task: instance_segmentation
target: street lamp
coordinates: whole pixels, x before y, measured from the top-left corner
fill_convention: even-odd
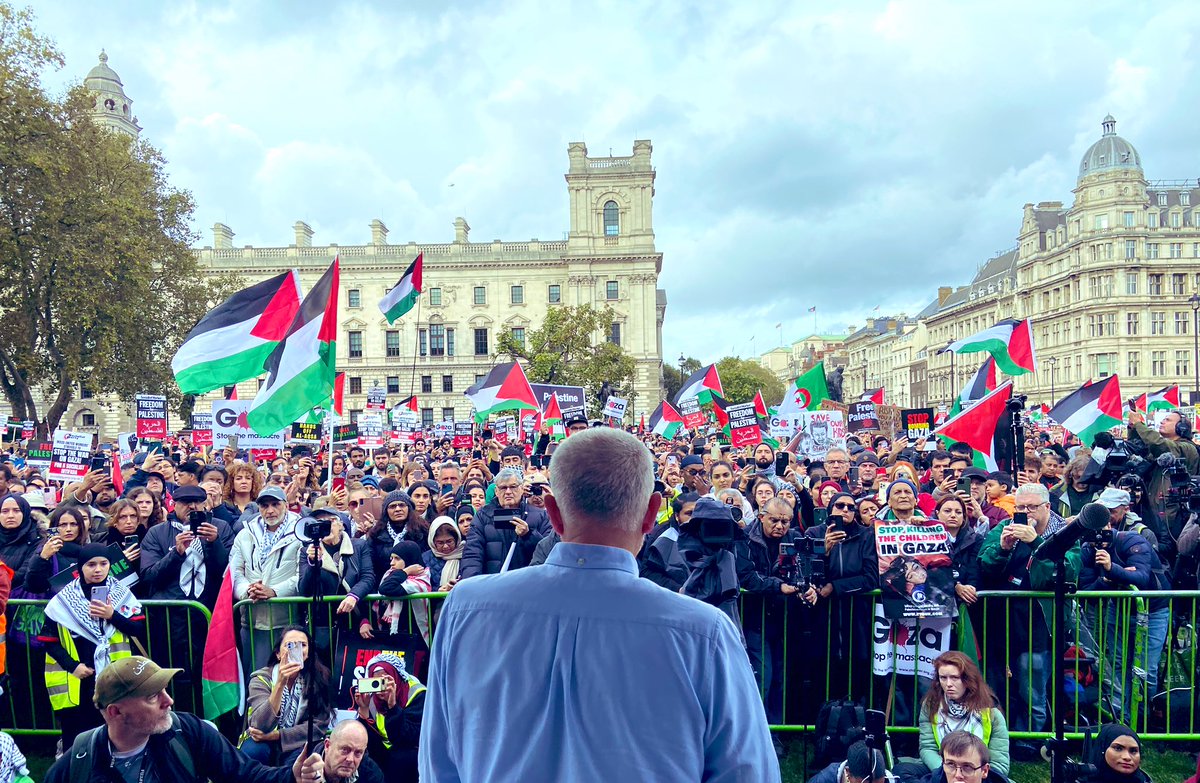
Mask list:
[[[1055,386],[1055,374],[1058,361],[1057,357],[1050,357],[1045,360],[1050,369],[1050,374],[1051,396],[1050,403],[1052,406],[1056,403]]]
[[[684,364],[686,359],[683,353],[681,353],[678,359],[681,389],[682,388],[682,384],[685,380],[684,375]]]
[[[1194,293],[1188,300],[1193,310],[1193,317],[1194,353],[1193,357],[1195,374],[1195,382],[1193,388],[1193,402],[1195,402],[1195,396],[1200,393],[1200,331],[1197,331],[1197,327],[1200,326],[1200,293]]]
[[[948,396],[952,404],[953,399],[958,393],[955,369],[955,353],[951,348],[955,341],[952,339],[947,342],[946,350],[949,354],[950,360],[950,388]]]

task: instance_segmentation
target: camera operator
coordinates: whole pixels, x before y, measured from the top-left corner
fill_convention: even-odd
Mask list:
[[[1157,462],[1157,458],[1168,453],[1185,465],[1189,475],[1196,476],[1200,471],[1200,452],[1192,441],[1192,424],[1179,411],[1172,411],[1163,416],[1156,431],[1146,426],[1143,414],[1136,411],[1129,413],[1128,437],[1146,445],[1150,458],[1156,462],[1146,483],[1150,501],[1165,522],[1169,538],[1176,539],[1187,519],[1187,514],[1180,512],[1177,504],[1167,504],[1167,498],[1171,483],[1167,466]]]
[[[836,762],[823,769],[810,779],[808,783],[894,783],[896,779],[891,772],[887,770],[883,753],[868,746],[865,741],[857,741],[850,745],[847,752],[847,759],[841,763]]]
[[[257,603],[276,597],[288,597],[297,595],[301,542],[294,533],[300,516],[287,510],[285,493],[279,487],[269,486],[260,491],[256,500],[259,513],[245,522],[243,529],[236,537],[230,562],[235,601],[249,599]],[[251,607],[241,629],[243,664],[249,672],[267,665],[273,651],[273,632],[287,625],[290,620],[288,605],[258,605]]]
[[[543,509],[529,505],[523,498],[523,473],[517,468],[502,468],[495,478],[496,499],[479,510],[468,532],[460,564],[460,579],[467,579],[478,575],[499,573],[510,551],[514,554],[510,564],[510,571],[529,565],[537,545],[551,530],[548,517]]]
[[[688,568],[678,548],[678,539],[681,526],[690,520],[694,507],[700,496],[693,492],[686,492],[675,497],[671,504],[671,515],[668,522],[658,524],[645,538],[639,564],[639,575],[671,591],[679,592],[687,578]]]
[[[1129,496],[1125,491],[1109,487],[1102,494],[1099,502],[1109,509],[1110,521],[1106,528],[1084,537],[1081,548],[1080,591],[1106,591],[1126,589],[1147,590],[1170,590],[1171,585],[1161,561],[1150,542],[1139,533],[1120,530],[1120,524],[1128,508]],[[1108,643],[1103,650],[1111,672],[1124,674],[1120,677],[1105,677],[1102,684],[1114,710],[1124,718],[1128,717],[1133,687],[1141,687],[1133,678],[1133,668],[1144,669],[1147,694],[1152,697],[1156,692],[1158,667],[1170,625],[1169,599],[1153,598],[1149,600],[1149,618],[1144,666],[1129,665],[1135,644],[1134,634],[1126,629],[1133,628],[1133,599],[1089,599],[1085,608],[1095,628],[1098,624],[1095,615],[1102,611],[1106,626]]]
[[[298,593],[305,596],[345,596],[337,606],[336,615],[347,617],[349,624],[362,634],[362,626],[370,627],[370,620],[366,613],[358,608],[358,604],[373,591],[378,581],[375,574],[370,545],[365,538],[352,538],[344,531],[349,519],[330,507],[313,510],[310,517],[301,521],[299,526],[304,540],[311,542],[305,548],[305,557],[301,560]],[[316,631],[316,646],[321,649],[330,649],[329,628],[319,625]]]
[[[426,688],[417,678],[408,672],[405,659],[393,653],[381,652],[372,657],[366,664],[367,679],[377,678],[382,681],[382,690],[377,693],[359,693],[359,681],[351,688],[357,719],[368,732],[368,754],[380,768],[387,771],[387,779],[401,783],[415,782],[418,778],[417,759],[423,714],[426,698]]]

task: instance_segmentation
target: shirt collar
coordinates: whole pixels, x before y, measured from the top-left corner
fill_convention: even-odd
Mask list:
[[[638,576],[638,569],[635,558],[628,550],[607,546],[586,544],[570,543],[560,541],[551,551],[546,560],[546,564],[581,569],[605,569],[625,571],[634,576]]]

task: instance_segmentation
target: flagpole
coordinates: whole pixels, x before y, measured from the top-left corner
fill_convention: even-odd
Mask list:
[[[326,412],[325,419],[325,426],[328,432],[329,441],[328,458],[328,469],[327,474],[329,478],[329,488],[332,492],[333,482],[333,462],[335,438],[334,437],[334,425],[333,421],[334,409],[333,400],[331,399],[329,408]]]
[[[415,328],[415,335],[414,354],[410,374],[410,396],[415,395],[415,381],[417,365],[417,361],[419,354],[419,340],[420,336],[419,321],[423,292],[419,292],[417,302]],[[418,410],[418,417],[420,416]]]

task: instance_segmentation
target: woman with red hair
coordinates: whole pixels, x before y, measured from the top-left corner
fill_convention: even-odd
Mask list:
[[[941,740],[953,731],[965,731],[979,737],[989,749],[991,767],[1007,777],[1010,767],[1009,739],[1006,721],[997,704],[995,694],[985,681],[978,667],[963,652],[951,651],[940,654],[934,661],[933,666],[936,676],[922,703],[920,722],[920,757],[926,768],[931,771],[942,767]]]

